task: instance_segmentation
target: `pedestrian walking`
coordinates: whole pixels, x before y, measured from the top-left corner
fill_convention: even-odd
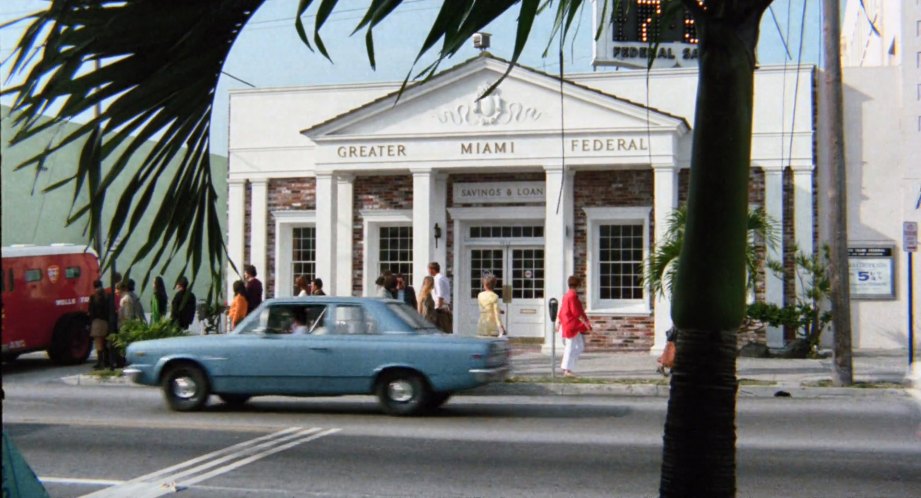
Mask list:
[[[246,297],[248,304],[248,309],[247,314],[252,312],[262,303],[263,289],[262,283],[257,277],[257,271],[254,265],[249,264],[244,266],[244,278],[246,290]]]
[[[151,323],[156,323],[166,316],[168,309],[168,298],[162,277],[158,276],[153,281],[153,294],[151,298]]]
[[[325,292],[323,290],[323,281],[319,278],[314,278],[311,284],[312,288],[311,295],[318,296],[326,296]]]
[[[90,334],[93,339],[97,360],[93,368],[98,369],[105,368],[108,364],[106,342],[106,338],[109,332],[108,319],[109,321],[109,300],[107,296],[101,280],[95,280],[93,283],[94,290],[90,298],[88,313],[91,321],[90,330]]]
[[[297,292],[297,297],[305,297],[311,294],[307,278],[302,275],[298,276],[295,282]]]
[[[234,295],[228,313],[229,330],[233,330],[248,313],[248,304],[245,293],[246,291],[244,282],[242,280],[238,280],[233,283],[232,288]]]
[[[429,263],[428,267],[429,275],[433,277],[434,281],[433,296],[438,317],[438,325],[441,330],[447,333],[453,333],[453,315],[451,305],[451,285],[449,280],[440,272],[440,264],[434,261]]]
[[[558,315],[559,317],[558,326],[563,337],[564,349],[561,365],[564,376],[575,377],[573,371],[579,357],[584,349],[584,341],[583,334],[588,334],[592,329],[591,324],[578,297],[576,290],[582,284],[578,276],[570,276],[567,281],[569,289],[564,295]]]
[[[194,320],[195,315],[196,299],[195,295],[188,288],[189,282],[185,276],[181,276],[177,281],[175,287],[176,292],[171,303],[171,320],[179,326],[182,330],[187,330]]]
[[[434,278],[431,276],[424,276],[418,297],[418,305],[417,310],[422,317],[433,324],[437,326],[437,313],[435,309],[435,302],[432,295],[434,284]]]
[[[480,310],[480,315],[477,328],[477,335],[485,337],[500,337],[506,335],[506,330],[501,321],[499,306],[499,297],[494,291],[497,280],[495,276],[490,274],[486,276],[482,279],[483,291],[478,294],[477,299]]]
[[[396,299],[405,303],[415,309],[418,305],[417,298],[414,288],[406,283],[405,277],[401,274],[395,274],[395,287]]]
[[[674,366],[676,355],[676,342],[678,331],[677,327],[673,326],[666,332],[666,345],[661,355],[657,359],[657,372],[665,376],[668,376]]]
[[[133,279],[128,279],[127,281],[123,281],[118,284],[117,289],[121,295],[120,306],[118,312],[118,323],[119,331],[129,320],[140,320],[146,324],[146,319],[142,305],[140,300],[134,291],[135,289],[135,283]]]

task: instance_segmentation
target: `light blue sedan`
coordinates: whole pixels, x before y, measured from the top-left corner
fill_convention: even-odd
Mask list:
[[[162,387],[167,404],[175,411],[193,411],[202,408],[212,393],[228,404],[239,405],[258,395],[322,396],[329,395],[376,394],[384,411],[396,415],[418,414],[442,406],[454,392],[505,379],[509,371],[509,349],[505,339],[484,339],[443,334],[410,307],[395,300],[371,298],[325,297],[268,299],[229,334],[197,336],[141,341],[129,345],[126,355],[128,365],[123,372],[137,383]]]

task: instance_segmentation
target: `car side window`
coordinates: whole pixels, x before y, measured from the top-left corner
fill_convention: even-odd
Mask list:
[[[363,307],[359,305],[340,305],[335,308],[335,333],[343,335],[374,334],[379,333],[380,328],[376,319]]]
[[[292,331],[292,326],[294,322],[294,311],[291,307],[283,306],[271,306],[266,321],[265,333],[270,334],[290,334]]]

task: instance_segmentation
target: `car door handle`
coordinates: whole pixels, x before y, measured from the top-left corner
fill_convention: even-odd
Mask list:
[[[309,347],[310,350],[315,351],[325,352],[329,352],[331,350],[327,347]]]

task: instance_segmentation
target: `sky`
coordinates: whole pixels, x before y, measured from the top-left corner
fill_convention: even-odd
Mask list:
[[[377,70],[371,69],[365,50],[364,31],[350,35],[364,13],[369,0],[340,0],[340,5],[320,32],[333,62],[308,49],[297,36],[294,27],[295,0],[267,0],[246,25],[233,46],[224,67],[224,74],[219,82],[212,117],[212,153],[227,155],[228,93],[234,89],[286,87],[354,83],[402,81],[411,70],[419,48],[443,0],[407,0],[374,31]],[[775,0],[763,19],[758,50],[759,61],[761,65],[807,63],[821,65],[821,2],[817,0]],[[592,2],[586,2],[575,35],[564,46],[564,73],[592,73]],[[548,12],[539,17],[519,62],[542,71],[557,73],[559,69],[556,40],[548,57],[543,57],[552,26],[553,12]],[[492,35],[490,53],[510,60],[513,48],[518,8],[514,7],[485,30]],[[24,23],[0,29],[0,73],[4,87],[8,84],[9,58]],[[47,2],[40,0],[1,0],[0,5],[0,24],[42,8]],[[440,67],[445,69],[478,55],[471,43]],[[304,20],[308,31],[312,31],[314,11],[307,11]],[[10,98],[2,98],[4,104],[10,104]],[[598,71],[610,71],[614,68],[599,68]]]

